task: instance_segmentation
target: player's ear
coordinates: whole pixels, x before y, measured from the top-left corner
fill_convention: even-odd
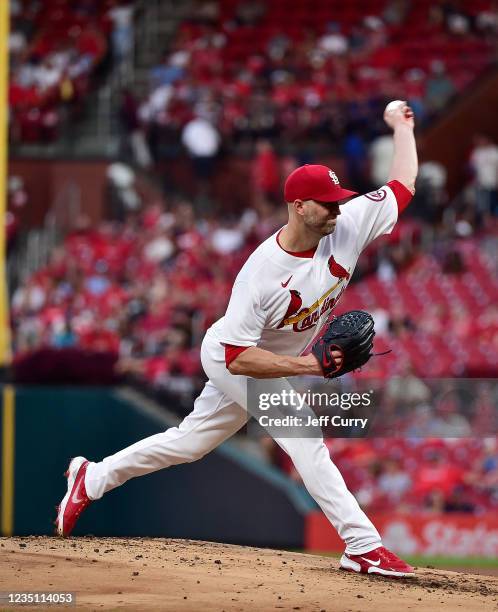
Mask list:
[[[304,214],[304,201],[300,199],[296,199],[292,204],[292,206],[297,214],[302,215]]]

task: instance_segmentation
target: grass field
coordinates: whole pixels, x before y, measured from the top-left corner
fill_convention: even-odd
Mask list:
[[[415,556],[402,557],[413,566],[421,567],[444,568],[458,567],[487,568],[498,568],[498,558],[472,557],[437,557]]]

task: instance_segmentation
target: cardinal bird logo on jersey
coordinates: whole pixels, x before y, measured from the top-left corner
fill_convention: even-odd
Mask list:
[[[328,265],[331,275],[336,278],[349,280],[350,274],[346,269],[336,262],[333,255],[331,255],[328,261]]]
[[[278,325],[277,329],[284,327],[284,321],[289,317],[297,313],[301,308],[302,304],[302,300],[300,292],[294,289],[289,290],[291,296],[289,305],[281,323]]]

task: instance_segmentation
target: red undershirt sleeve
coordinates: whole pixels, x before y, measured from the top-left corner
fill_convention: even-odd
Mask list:
[[[224,344],[225,350],[225,360],[227,369],[232,361],[234,361],[237,356],[243,352],[249,347],[236,346],[228,344]]]
[[[398,210],[398,215],[407,207],[413,196],[410,190],[404,185],[400,182],[396,180],[392,180],[386,184],[390,187],[394,194],[397,202]]]

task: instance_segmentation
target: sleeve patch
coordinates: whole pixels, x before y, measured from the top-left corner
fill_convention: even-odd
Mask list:
[[[380,190],[373,191],[366,194],[365,193],[365,197],[375,202],[380,202],[384,200],[387,196],[387,193],[385,189],[378,189]]]

